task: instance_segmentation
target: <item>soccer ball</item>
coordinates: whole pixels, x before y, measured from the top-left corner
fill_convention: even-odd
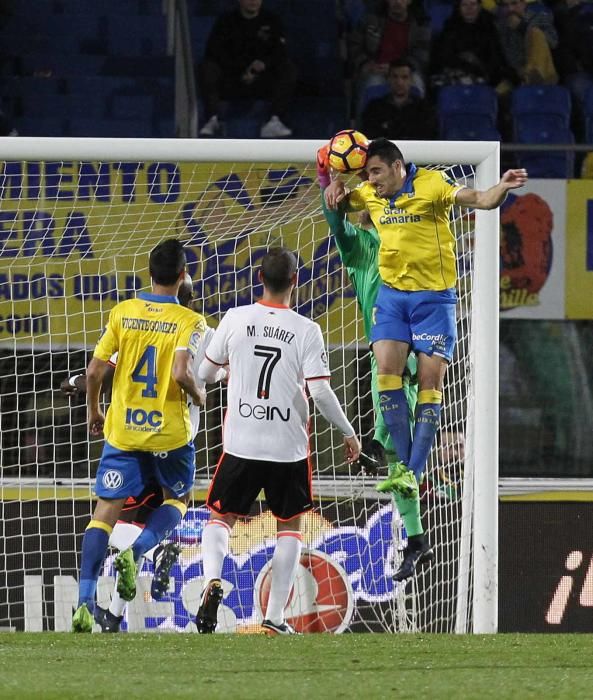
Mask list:
[[[361,132],[352,129],[340,131],[330,140],[328,160],[330,166],[337,171],[342,172],[356,171],[364,168],[366,163],[369,140]]]

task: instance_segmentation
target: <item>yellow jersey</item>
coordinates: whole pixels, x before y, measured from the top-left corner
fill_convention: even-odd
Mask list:
[[[207,330],[205,318],[190,309],[180,306],[176,297],[141,293],[136,298],[119,303],[111,310],[106,327],[95,348],[94,357],[107,362],[114,353],[119,352],[113,383],[111,403],[107,413],[104,429],[105,438],[110,445],[122,450],[138,450],[154,452],[173,450],[189,443],[192,438],[187,396],[171,375],[176,350],[185,350],[195,356]]]
[[[402,189],[390,198],[379,197],[370,182],[364,182],[350,193],[348,199],[348,209],[353,210],[367,209],[380,237],[380,246],[378,258],[380,277],[385,284],[403,291],[440,290],[454,287],[457,279],[456,260],[456,241],[450,225],[450,212],[457,193],[463,186],[449,179],[444,172],[418,168],[413,164],[407,164],[408,173]]]

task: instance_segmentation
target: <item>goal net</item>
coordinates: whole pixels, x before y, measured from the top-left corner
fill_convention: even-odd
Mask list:
[[[210,325],[216,326],[226,309],[252,302],[262,292],[255,275],[260,258],[271,244],[284,244],[299,255],[299,283],[295,310],[321,324],[328,348],[334,390],[363,440],[373,434],[369,352],[355,296],[321,211],[314,161],[319,142],[51,139],[6,138],[0,145],[0,434],[0,630],[68,630],[76,598],[81,538],[93,508],[93,480],[103,442],[88,437],[84,396],[67,397],[59,391],[61,380],[84,371],[111,307],[150,285],[147,263],[150,250],[163,238],[178,237],[185,242],[195,294]],[[451,223],[457,239],[459,277],[458,344],[446,378],[443,419],[438,443],[430,457],[422,501],[423,522],[437,559],[406,585],[392,582],[406,542],[405,528],[390,498],[376,493],[375,480],[344,464],[341,437],[315,412],[311,427],[316,508],[305,517],[303,554],[286,614],[299,631],[380,631],[489,632],[497,630],[497,475],[498,213],[454,210]],[[221,450],[225,386],[212,386],[197,439],[197,477],[192,508],[172,536],[182,547],[169,594],[159,603],[149,598],[151,563],[144,564],[135,601],[128,606],[124,629],[195,631],[194,618],[202,585],[201,533],[208,516],[204,495]],[[224,598],[219,617],[219,631],[251,632],[259,628],[267,600],[276,523],[261,499],[250,516],[236,523],[223,572]],[[498,180],[498,144],[401,142],[406,161],[447,170],[456,181],[485,190]],[[107,605],[114,575],[110,553],[99,583],[98,602]],[[273,430],[262,422],[261,441],[274,440]]]

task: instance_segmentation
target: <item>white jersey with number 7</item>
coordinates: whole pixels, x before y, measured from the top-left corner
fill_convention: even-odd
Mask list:
[[[328,378],[330,374],[323,339],[319,325],[286,307],[261,301],[250,305],[231,309],[225,314],[206,351],[206,357],[214,364],[222,365],[229,364],[230,376],[227,398],[227,410],[224,423],[223,446],[225,453],[250,459],[284,462],[294,462],[307,458],[309,451],[308,423],[309,409],[304,383],[311,379]]]

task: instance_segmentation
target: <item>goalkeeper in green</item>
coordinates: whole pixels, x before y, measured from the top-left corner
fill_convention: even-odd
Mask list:
[[[389,478],[377,485],[377,490],[381,492],[391,491],[398,511],[403,521],[408,537],[408,546],[405,550],[403,562],[394,576],[394,581],[403,581],[414,575],[416,564],[432,561],[434,552],[425,539],[420,513],[419,487],[414,474],[399,461],[379,407],[379,395],[377,383],[377,361],[371,352],[371,390],[375,416],[374,434],[370,447],[371,456],[380,463],[387,458]],[[317,174],[321,192],[321,206],[342,261],[345,266],[362,313],[365,337],[369,340],[373,309],[381,280],[378,267],[379,235],[369,219],[369,227],[356,226],[349,222],[347,216],[340,211],[327,209],[323,192],[330,182],[327,153],[328,145],[317,152]],[[417,364],[415,355],[410,353],[404,375],[403,387],[409,408],[410,431],[413,427],[418,390],[416,379]]]

